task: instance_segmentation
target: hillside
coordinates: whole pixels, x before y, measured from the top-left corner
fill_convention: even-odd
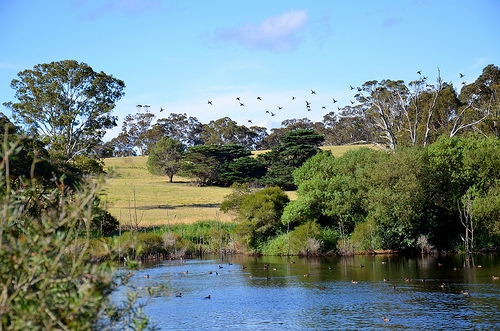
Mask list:
[[[149,174],[146,167],[147,157],[143,156],[132,157],[112,158],[105,159],[105,167],[115,169],[114,177],[107,182],[104,188],[102,199],[110,213],[119,219],[124,224],[130,224],[130,219],[135,220],[135,213],[142,226],[171,224],[179,222],[188,223],[200,220],[213,220],[217,218],[221,221],[231,221],[233,217],[219,212],[219,206],[225,196],[231,193],[231,188],[211,187],[200,187],[191,185],[188,178],[174,176],[174,183],[169,183],[167,177],[157,176]],[[332,146],[321,148],[331,151],[335,156],[339,156],[352,149],[360,148],[362,146]],[[287,192],[292,200],[296,198],[295,192]]]

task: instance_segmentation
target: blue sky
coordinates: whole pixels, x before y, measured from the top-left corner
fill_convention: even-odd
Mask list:
[[[63,0],[59,1],[17,0],[0,0],[0,103],[14,100],[14,92],[9,83],[21,71],[37,64],[70,59],[89,64],[95,71],[103,71],[125,81],[125,95],[118,103],[114,113],[119,116],[120,123],[127,114],[136,112],[136,104],[151,104],[150,110],[160,118],[172,113],[186,113],[204,123],[227,116],[241,124],[249,126],[249,118],[255,126],[278,127],[284,119],[307,117],[313,121],[321,121],[324,114],[351,103],[354,93],[349,86],[360,86],[368,80],[401,79],[408,82],[419,78],[417,71],[421,70],[431,83],[436,81],[438,66],[443,80],[460,88],[462,81],[473,82],[488,64],[500,65],[500,0],[453,1],[424,0],[366,1],[233,1],[107,0]],[[107,134],[108,139],[118,134],[119,128]],[[0,104],[0,111],[10,116],[10,111]],[[306,111],[305,100],[311,103],[311,111]],[[240,107],[236,97],[240,97],[245,106]],[[272,118],[265,110],[277,114]],[[332,97],[339,101],[333,105]],[[210,99],[214,106],[206,104]]]

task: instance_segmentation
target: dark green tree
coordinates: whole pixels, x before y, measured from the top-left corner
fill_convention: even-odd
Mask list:
[[[227,173],[233,173],[230,167],[231,163],[240,158],[251,155],[251,152],[245,146],[239,145],[202,145],[189,147],[185,156],[185,162],[182,166],[183,173],[185,176],[197,178],[200,185],[219,185],[228,186],[232,184],[230,176],[228,177]]]
[[[179,170],[181,166],[185,148],[180,142],[169,137],[163,137],[156,144],[153,151],[149,155],[147,163],[148,171],[153,174],[160,175],[167,175],[169,178],[169,182],[173,182],[173,177]]]
[[[258,159],[262,161],[266,165],[268,170],[266,176],[261,180],[265,184],[275,186],[288,190],[294,190],[296,187],[293,181],[292,172],[303,164],[307,159],[316,154],[319,150],[318,146],[324,141],[324,137],[312,130],[300,129],[299,130],[291,131],[280,138],[281,145],[266,153],[258,155]]]
[[[86,64],[71,60],[62,61],[36,65],[32,70],[24,70],[18,74],[19,79],[12,80],[11,87],[16,90],[15,96],[19,102],[8,102],[3,104],[11,109],[15,120],[26,127],[36,138],[46,143],[53,157],[57,157],[65,161],[73,160],[76,155],[91,153],[92,148],[101,142],[106,130],[116,126],[116,117],[111,115],[116,103],[124,94],[123,90],[125,85],[122,81],[102,72],[96,72]]]

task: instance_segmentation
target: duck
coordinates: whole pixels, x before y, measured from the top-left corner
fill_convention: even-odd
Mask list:
[[[469,293],[467,292],[463,292],[465,291],[461,290],[461,294],[465,296],[469,295]]]
[[[492,280],[499,280],[499,277],[497,276],[492,276]]]
[[[395,284],[394,286],[393,284],[392,289],[395,290],[396,288]]]
[[[291,264],[295,264],[297,262],[293,261],[290,261]]]
[[[309,277],[311,275],[309,274],[304,274],[304,277]]]
[[[188,274],[188,271],[184,271],[183,274]]]
[[[149,274],[148,273],[145,277],[145,278],[149,278]]]
[[[411,280],[412,279],[406,278],[405,277],[405,282],[410,282]]]
[[[331,270],[334,268],[331,266],[329,266],[328,269]]]
[[[211,299],[211,295],[209,295],[204,298],[206,299]]]
[[[383,280],[384,282],[388,282],[389,280],[389,278],[384,278]]]
[[[179,293],[175,296],[178,297],[182,297],[182,293]]]
[[[382,316],[384,322],[388,322],[391,320],[389,319],[384,316]]]
[[[387,262],[386,261],[382,261],[381,264],[387,264]]]
[[[351,280],[351,283],[354,284],[358,284],[358,282],[353,280]]]
[[[209,276],[210,275],[214,272],[208,272]]]
[[[325,287],[322,287],[322,288],[319,289],[322,290],[324,291],[325,289]]]
[[[445,283],[443,283],[439,286],[444,289],[446,287]]]

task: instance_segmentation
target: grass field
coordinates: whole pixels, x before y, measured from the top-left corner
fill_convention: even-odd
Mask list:
[[[147,156],[138,156],[137,157],[107,158],[104,166],[115,169],[114,177],[108,180],[103,191],[102,201],[106,206],[107,210],[125,225],[129,225],[131,220],[135,220],[136,214],[141,226],[157,226],[178,223],[190,223],[200,220],[207,220],[232,221],[232,216],[219,212],[219,207],[225,196],[231,193],[231,188],[209,187],[198,187],[190,184],[190,179],[174,176],[174,183],[169,183],[167,177],[150,175],[146,167]],[[330,151],[336,156],[340,156],[349,150],[358,148],[361,146],[335,146],[322,148]],[[296,192],[287,192],[292,200],[296,198]]]

